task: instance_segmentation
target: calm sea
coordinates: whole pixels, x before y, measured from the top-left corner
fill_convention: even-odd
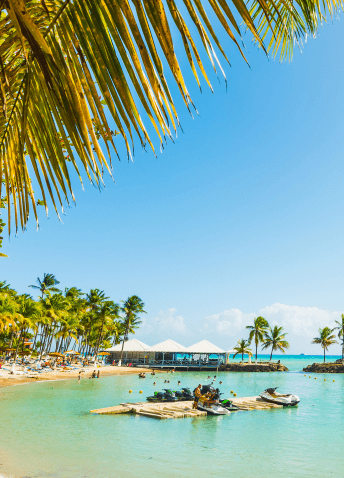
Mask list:
[[[164,379],[169,378],[171,388],[177,387],[177,381],[181,380],[183,386],[195,387],[199,383],[207,383],[208,372],[163,374],[141,380],[136,376],[103,377],[98,380],[70,380],[22,385],[0,389],[0,474],[17,478],[48,478],[175,477],[213,477],[260,478],[273,477],[322,478],[343,476],[344,464],[344,375],[305,375],[299,371],[306,365],[322,359],[316,356],[276,356],[291,369],[289,373],[217,373],[217,382],[222,381],[221,390],[229,397],[231,389],[240,396],[257,395],[268,386],[278,386],[280,391],[292,392],[300,396],[301,402],[297,408],[238,412],[223,417],[190,418],[160,421],[131,415],[118,415],[98,416],[89,414],[89,410],[114,405],[124,401],[139,401],[157,389],[164,388]],[[152,386],[155,379],[157,386]]]

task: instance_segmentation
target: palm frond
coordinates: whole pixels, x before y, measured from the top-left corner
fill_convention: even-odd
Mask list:
[[[93,185],[101,188],[105,169],[111,174],[111,152],[118,154],[124,146],[129,158],[134,150],[134,137],[138,138],[143,148],[149,147],[154,151],[153,141],[150,137],[143,116],[147,118],[162,146],[168,138],[173,138],[179,124],[177,110],[166,79],[163,66],[168,65],[186,107],[191,112],[194,106],[174,48],[177,37],[181,38],[184,50],[197,84],[201,87],[200,74],[212,89],[197,43],[205,51],[213,68],[224,72],[217,56],[217,49],[229,61],[216,33],[218,29],[208,15],[213,15],[243,56],[239,24],[242,20],[262,49],[270,31],[271,40],[268,46],[274,53],[281,46],[282,53],[290,50],[294,41],[316,31],[319,19],[323,19],[326,11],[333,15],[344,0],[328,0],[322,7],[314,0],[297,0],[296,4],[290,0],[256,0],[247,5],[243,0],[233,0],[230,7],[227,0],[104,0],[6,0],[1,2],[0,31],[0,197],[7,197],[9,233],[13,222],[15,229],[25,229],[31,211],[34,215],[38,224],[37,204],[44,206],[47,213],[49,200],[58,214],[65,204],[75,200],[72,185],[71,174],[76,172],[81,182],[84,172]],[[35,200],[31,175],[37,183],[42,199]],[[110,116],[117,131],[111,131],[108,120]]]

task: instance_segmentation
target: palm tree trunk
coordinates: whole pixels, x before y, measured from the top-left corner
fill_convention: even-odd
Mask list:
[[[272,347],[270,358],[270,363],[272,360],[273,348]]]
[[[12,373],[14,373],[16,361],[17,359],[18,351],[20,344],[23,333],[23,329],[21,329],[17,344],[16,349],[14,360],[12,367]]]
[[[325,346],[324,348],[324,364],[325,362]]]
[[[129,323],[127,323],[125,333],[123,338],[122,349],[121,348],[121,353],[119,361],[118,366],[121,366],[122,359],[123,353],[124,348],[125,338],[126,337],[128,333]]]
[[[258,344],[256,341],[256,365],[257,363],[257,354]]]

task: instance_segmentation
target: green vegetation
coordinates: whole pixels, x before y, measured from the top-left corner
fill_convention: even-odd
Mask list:
[[[249,341],[245,340],[246,339],[243,339],[239,340],[237,345],[234,347],[235,353],[233,356],[234,359],[236,355],[241,354],[242,356],[242,362],[244,362],[244,354],[252,355],[252,351],[249,347]]]
[[[342,343],[341,342],[342,348],[342,361],[344,364],[344,314],[342,314],[341,317],[341,321],[335,321],[337,325],[333,330],[338,330],[338,338],[341,339]]]
[[[181,98],[190,114],[195,107],[186,84],[177,55],[186,57],[197,84],[201,89],[201,78],[212,89],[202,58],[208,56],[210,68],[223,72],[218,56],[229,61],[217,35],[223,27],[228,38],[246,61],[242,46],[244,32],[265,52],[291,59],[294,45],[302,45],[306,37],[314,37],[327,16],[331,18],[343,7],[343,1],[283,0],[276,2],[269,0],[209,0],[153,0],[48,0],[0,0],[0,198],[6,198],[8,207],[8,230],[14,222],[16,231],[20,226],[24,231],[31,211],[38,222],[37,205],[47,209],[50,202],[58,215],[58,209],[74,200],[71,177],[76,172],[81,182],[83,173],[92,184],[102,187],[104,170],[111,174],[111,147],[116,156],[122,147],[130,158],[136,138],[143,148],[155,148],[144,123],[149,123],[162,148],[167,138],[173,139],[179,125],[177,108],[172,98],[164,68],[168,66],[169,75],[176,83]],[[34,175],[41,199],[35,197],[30,174]],[[108,121],[111,117],[116,129],[111,131]]]
[[[283,333],[283,327],[278,327],[277,325],[272,329],[270,326],[268,331],[265,332],[264,341],[262,348],[264,350],[271,347],[270,361],[272,360],[272,356],[274,351],[278,350],[285,354],[285,349],[288,349],[290,347],[288,342],[285,339],[286,333]]]
[[[328,352],[328,347],[334,343],[338,343],[335,339],[335,334],[334,336],[333,331],[335,329],[330,329],[329,327],[324,327],[323,329],[319,327],[319,337],[314,338],[312,342],[314,344],[320,344],[321,346],[324,350],[324,364],[326,359],[325,356],[327,350]]]
[[[144,304],[140,298],[134,295],[123,302],[123,306],[118,305],[98,289],[92,289],[86,294],[76,287],[66,288],[63,293],[55,286],[59,283],[53,274],[44,274],[43,280],[37,279],[38,285],[32,286],[38,290],[40,295],[36,301],[29,294],[19,294],[5,281],[0,283],[0,353],[10,350],[15,354],[15,358],[26,353],[26,346],[27,342],[32,342],[32,351],[40,360],[43,354],[52,352],[59,353],[72,349],[86,356],[93,356],[95,361],[100,350],[119,343],[127,339],[129,334],[134,334],[140,323],[140,314],[145,313]]]
[[[253,339],[254,341],[256,350],[255,353],[256,361],[257,363],[258,347],[259,343],[264,342],[265,333],[269,325],[266,319],[260,316],[256,318],[255,317],[253,326],[246,326],[246,328],[250,330],[248,342],[250,345]]]

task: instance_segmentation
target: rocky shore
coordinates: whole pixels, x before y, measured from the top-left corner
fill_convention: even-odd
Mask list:
[[[344,373],[344,365],[343,365],[341,360],[335,362],[321,363],[313,363],[312,365],[308,365],[307,367],[303,369],[304,372],[311,373]]]
[[[260,363],[256,364],[250,363],[252,364],[246,363],[231,363],[221,367],[220,370],[224,371],[239,372],[277,372],[275,371],[281,372],[290,370],[282,364],[278,363]]]

